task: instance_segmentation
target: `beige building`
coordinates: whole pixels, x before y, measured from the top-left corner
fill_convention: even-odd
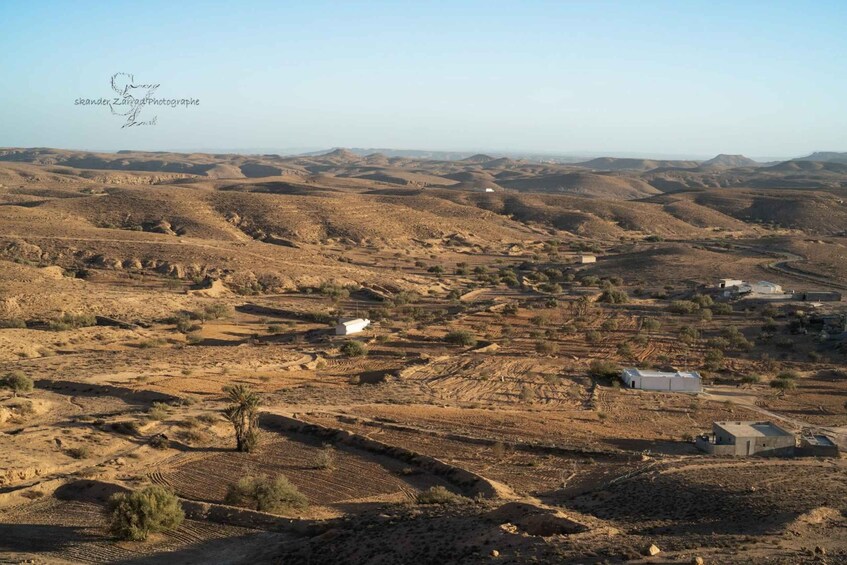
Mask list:
[[[696,444],[698,448],[710,454],[719,455],[746,456],[757,455],[793,455],[796,443],[795,434],[784,429],[768,421],[724,421],[713,423],[713,433],[697,437]]]

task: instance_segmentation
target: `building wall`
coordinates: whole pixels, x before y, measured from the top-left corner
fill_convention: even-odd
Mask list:
[[[643,390],[666,391],[691,392],[699,392],[701,388],[700,380],[687,377],[633,377],[632,380],[635,381],[635,386],[630,388],[639,388]]]
[[[808,301],[817,301],[821,302],[828,301],[841,301],[842,297],[841,293],[837,292],[819,291],[809,291],[802,294],[802,299]]]
[[[340,324],[336,326],[336,335],[348,335],[361,332],[368,325],[365,321],[356,324],[348,325]]]
[[[738,456],[757,455],[789,455],[793,453],[796,439],[792,436],[749,437],[731,437],[727,438],[724,434],[717,434],[715,438],[719,438],[719,444],[724,445],[732,445],[734,449],[732,449],[734,455]],[[749,443],[749,454],[748,451],[748,441]],[[728,439],[734,443],[729,443]]]

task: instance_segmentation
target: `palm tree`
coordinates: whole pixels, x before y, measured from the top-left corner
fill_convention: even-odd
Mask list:
[[[235,432],[237,445],[236,450],[242,452],[250,452],[255,448],[258,438],[256,429],[258,417],[258,408],[261,402],[260,396],[247,385],[239,384],[226,386],[223,389],[232,404],[224,410],[224,415],[233,425]]]

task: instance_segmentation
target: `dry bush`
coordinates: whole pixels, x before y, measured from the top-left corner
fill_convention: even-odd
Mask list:
[[[468,498],[452,492],[445,487],[440,486],[434,486],[424,491],[417,494],[416,500],[417,504],[430,505],[436,504],[443,505],[463,504],[471,502]]]
[[[67,449],[66,452],[67,455],[75,459],[84,459],[89,457],[90,452],[88,446],[80,446]]]
[[[308,502],[306,498],[285,476],[281,474],[272,479],[266,475],[248,476],[241,479],[236,484],[230,485],[225,500],[227,504],[238,505],[248,505],[257,510],[267,512],[281,512],[293,509],[302,509],[308,507]]]
[[[111,424],[112,430],[118,433],[125,435],[137,435],[139,431],[139,427],[137,422],[133,421],[121,421],[119,422],[115,422]]]
[[[317,469],[328,470],[334,469],[336,465],[336,453],[334,448],[330,445],[324,445],[322,449],[315,455],[313,466]]]
[[[164,420],[168,415],[169,411],[169,407],[167,404],[160,402],[154,402],[151,407],[147,411],[147,416],[154,420]]]

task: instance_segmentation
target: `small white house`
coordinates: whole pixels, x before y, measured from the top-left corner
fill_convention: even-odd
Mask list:
[[[596,263],[597,259],[596,255],[590,254],[579,254],[578,257],[578,262],[581,264],[585,264]]]
[[[496,191],[492,188],[485,188],[485,192],[488,193],[492,193]]]
[[[734,287],[739,287],[744,284],[744,280],[732,279],[721,279],[718,283],[718,288],[725,289],[730,289]]]
[[[628,388],[659,391],[698,392],[702,390],[701,378],[698,372],[665,372],[649,370],[642,370],[635,368],[624,368],[620,377]]]
[[[357,319],[344,320],[339,322],[335,329],[336,335],[348,335],[361,332],[372,323],[367,319],[355,318]]]

